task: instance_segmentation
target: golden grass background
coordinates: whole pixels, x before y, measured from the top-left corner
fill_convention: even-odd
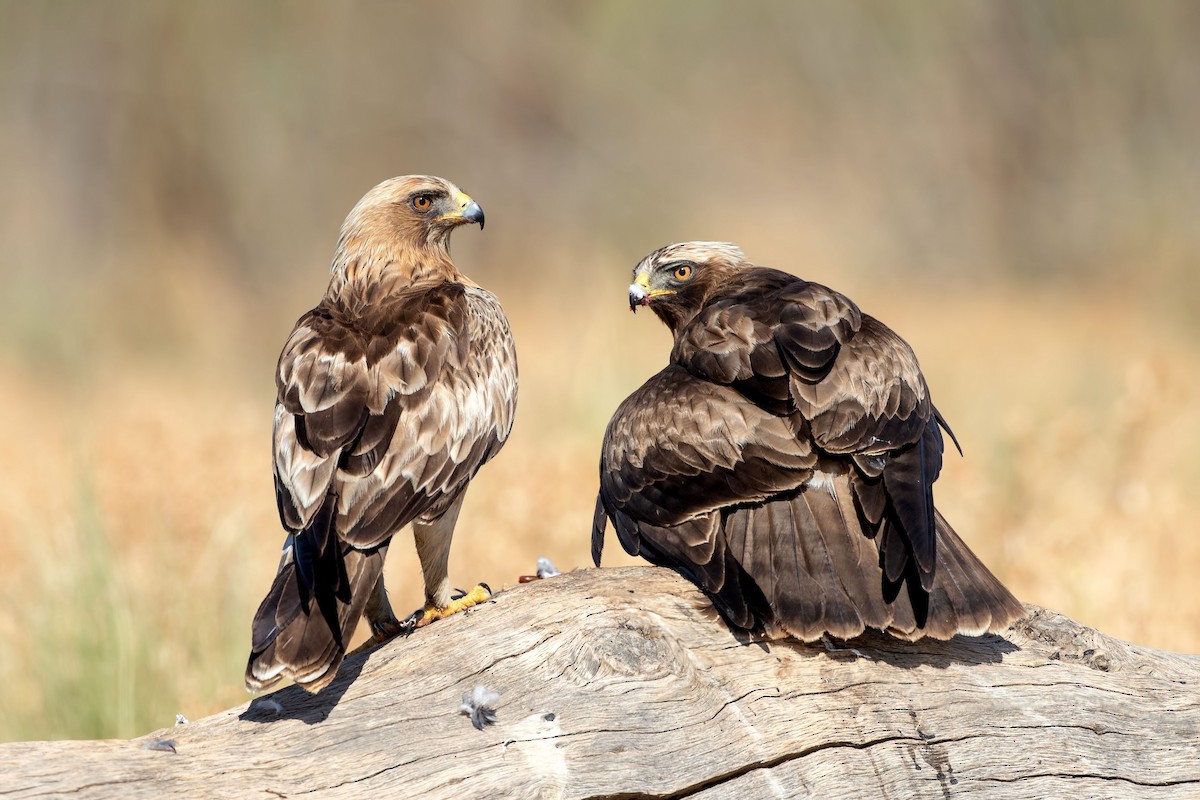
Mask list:
[[[1053,607],[1125,639],[1178,651],[1200,652],[1200,544],[1195,521],[1200,394],[1199,233],[1200,17],[1191,3],[719,4],[682,3],[461,3],[452,7],[236,3],[0,4],[0,263],[5,287],[0,346],[0,739],[129,736],[240,703],[250,617],[271,577],[282,538],[272,496],[269,450],[274,359],[293,321],[319,298],[340,219],[370,185],[394,174],[429,171],[455,180],[488,210],[488,230],[457,233],[456,261],[505,302],[521,355],[521,401],[511,442],[471,487],[450,561],[455,581],[510,585],[543,554],[565,569],[587,565],[599,438],[615,404],[666,360],[670,339],[654,317],[625,310],[629,268],[654,246],[690,238],[735,239],[756,260],[837,287],[914,345],[938,403],[966,450],[946,460],[937,501],[962,535],[1023,600]],[[387,572],[397,610],[420,602],[416,559],[404,535],[391,550]],[[610,540],[606,563],[631,563]]]

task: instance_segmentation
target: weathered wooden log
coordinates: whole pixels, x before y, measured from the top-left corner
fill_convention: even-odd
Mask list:
[[[0,796],[96,798],[230,797],[243,798],[703,798],[1200,798],[1200,657],[1172,654],[1124,643],[1038,607],[1003,636],[908,644],[874,633],[843,644],[779,642],[728,630],[693,586],[667,570],[644,567],[580,571],[504,591],[492,602],[346,661],[335,683],[314,697],[293,686],[256,698],[244,706],[130,741],[31,742],[0,745]],[[497,693],[496,722],[477,731],[459,709],[463,695],[479,684]]]

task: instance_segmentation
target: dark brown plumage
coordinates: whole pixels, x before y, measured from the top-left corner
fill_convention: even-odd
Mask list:
[[[837,292],[786,273],[749,264],[736,245],[695,242],[667,246],[650,254],[635,268],[630,308],[648,305],[673,331],[670,363],[623,402],[608,425],[601,454],[600,485],[593,535],[593,557],[598,565],[609,518],[625,551],[678,571],[704,590],[731,625],[811,641],[827,633],[845,639],[876,627],[910,639],[1002,630],[1023,614],[1021,605],[965,545],[933,505],[932,487],[941,469],[945,423],[934,407],[914,353],[900,337]]]
[[[254,620],[246,684],[259,690],[287,676],[314,692],[332,680],[359,619],[365,612],[378,641],[402,629],[388,603],[381,570],[390,541],[403,526],[412,523],[425,580],[426,608],[412,623],[421,625],[485,598],[486,586],[452,601],[446,566],[451,537],[466,487],[479,468],[499,451],[511,429],[517,394],[516,356],[509,327],[498,300],[458,272],[449,257],[449,235],[457,225],[485,221],[480,207],[448,181],[428,176],[409,176],[382,182],[360,200],[343,225],[325,298],[298,321],[279,358],[273,442],[276,495],[281,520],[288,533],[277,575]]]

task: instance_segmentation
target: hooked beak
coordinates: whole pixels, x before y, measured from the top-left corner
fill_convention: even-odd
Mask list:
[[[458,224],[478,223],[482,231],[484,227],[485,217],[482,209],[470,196],[460,191],[454,198],[458,207],[457,211],[439,217],[437,221],[453,221]]]
[[[636,313],[637,307],[649,305],[652,299],[659,297],[676,294],[676,290],[659,288],[651,289],[649,273],[639,273],[629,288],[630,310]]]
[[[629,303],[631,312],[636,313],[637,307],[648,305],[650,296],[649,283],[649,276],[645,273],[640,273],[629,287]]]

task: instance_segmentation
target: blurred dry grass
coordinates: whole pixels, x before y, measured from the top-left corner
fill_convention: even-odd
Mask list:
[[[268,471],[273,361],[292,321],[320,295],[338,223],[354,201],[379,178],[420,170],[447,175],[487,208],[489,229],[456,235],[456,260],[504,300],[517,337],[523,380],[513,439],[472,487],[451,558],[454,579],[508,585],[544,554],[566,569],[586,564],[599,439],[612,408],[667,358],[668,336],[657,320],[623,310],[629,267],[655,245],[688,238],[734,238],[757,260],[840,288],[911,341],[967,456],[948,458],[937,499],[956,527],[1018,595],[1140,643],[1200,652],[1200,543],[1191,509],[1200,470],[1200,327],[1196,324],[1200,142],[1200,15],[1191,3],[978,3],[912,7],[858,3],[465,3],[450,7],[296,4],[0,4],[0,263],[7,299],[0,320],[0,548],[0,739],[130,735],[239,703],[249,619],[272,574],[281,538]],[[420,601],[415,555],[402,541],[390,552],[389,579],[398,609]],[[609,562],[628,562],[610,542]]]

